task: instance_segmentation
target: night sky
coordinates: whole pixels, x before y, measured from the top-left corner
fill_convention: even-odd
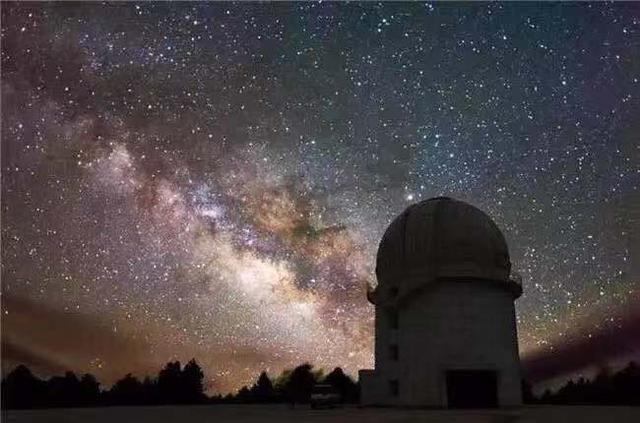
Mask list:
[[[195,358],[203,365],[211,392],[227,392],[254,380],[263,368],[273,375],[307,360],[325,369],[340,365],[351,373],[373,366],[373,308],[365,299],[365,284],[373,283],[377,244],[389,221],[411,203],[443,194],[475,204],[494,218],[508,239],[513,267],[523,278],[524,294],[517,302],[521,356],[543,377],[638,356],[640,351],[640,6],[636,4],[399,4],[293,4],[169,3],[15,4],[2,2],[2,341],[4,370],[22,361],[44,376],[70,370],[93,373],[107,385],[130,371],[137,375],[155,372],[168,360]]]

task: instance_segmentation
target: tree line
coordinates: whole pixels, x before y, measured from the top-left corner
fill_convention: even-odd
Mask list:
[[[593,379],[587,379],[580,377],[577,381],[571,380],[555,391],[547,390],[538,398],[530,394],[530,389],[524,391],[526,398],[528,390],[530,402],[545,404],[584,404],[607,405],[640,405],[640,367],[634,362],[630,362],[627,366],[616,372],[612,372],[607,368],[602,369]]]
[[[142,381],[129,373],[108,389],[101,389],[100,384],[92,374],[85,374],[79,377],[74,372],[68,372],[63,376],[54,376],[46,380],[38,378],[25,365],[19,365],[2,380],[1,387],[2,408],[27,408],[85,407],[124,405],[202,404],[211,403],[308,403],[314,386],[319,383],[330,385],[345,403],[356,403],[359,398],[359,384],[337,367],[327,374],[307,363],[285,371],[272,380],[264,370],[253,385],[243,387],[235,394],[207,396],[205,392],[204,374],[198,363],[193,359],[183,366],[179,361],[169,362],[161,369],[156,377],[145,377]],[[523,399],[525,403],[540,404],[588,404],[611,405],[640,405],[640,367],[632,361],[624,368],[614,373],[605,369],[590,380],[583,378],[569,381],[556,391],[547,390],[539,397],[533,395],[530,384],[523,380]]]
[[[308,403],[313,388],[317,383],[329,384],[340,396],[343,402],[357,402],[359,394],[358,384],[338,367],[326,375],[320,370],[314,370],[312,364],[304,364],[292,369],[283,371],[281,375],[273,380],[263,371],[253,385],[243,387],[235,394],[209,396],[205,395],[204,374],[198,363],[193,359],[183,366],[179,361],[169,362],[161,369],[156,377],[145,377],[142,381],[131,374],[127,374],[108,389],[101,389],[100,384],[92,374],[85,374],[79,377],[73,372],[66,372],[64,376],[54,376],[46,380],[41,379],[34,375],[28,367],[20,364],[2,380],[1,392],[2,409],[16,409],[70,407],[86,407],[128,405],[198,404],[215,403],[267,403],[288,402],[292,404],[299,403]]]

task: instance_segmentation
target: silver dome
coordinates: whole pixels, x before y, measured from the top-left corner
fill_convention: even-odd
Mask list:
[[[514,284],[509,278],[511,267],[507,243],[499,228],[487,214],[472,205],[446,197],[437,197],[411,205],[391,223],[383,236],[378,249],[376,271],[379,287],[392,286],[395,291],[407,291],[428,281],[445,278],[490,280],[496,282],[506,282],[508,286]]]

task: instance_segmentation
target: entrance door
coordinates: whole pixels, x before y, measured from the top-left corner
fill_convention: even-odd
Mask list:
[[[448,370],[446,374],[447,392],[448,408],[494,408],[498,406],[497,391],[497,375],[496,371],[490,370]]]

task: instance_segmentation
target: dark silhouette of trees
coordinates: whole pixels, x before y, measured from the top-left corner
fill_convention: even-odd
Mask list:
[[[608,368],[602,368],[593,380],[587,380],[581,377],[576,381],[570,380],[555,392],[548,390],[535,402],[549,404],[588,404],[611,405],[640,405],[640,369],[636,363],[633,362],[613,375]]]
[[[539,400],[534,397],[532,402],[534,403],[538,402],[540,403],[547,404],[551,403],[552,397],[553,395],[550,389],[545,389],[545,390]]]
[[[157,383],[157,391],[159,403],[166,404],[192,404],[204,402],[205,399],[203,382],[204,374],[202,370],[195,360],[191,359],[182,369],[179,361],[170,362],[159,372]]]
[[[156,380],[146,376],[142,382],[142,394],[140,399],[143,404],[154,404],[158,402],[157,397],[157,387]]]
[[[146,393],[142,383],[135,377],[130,374],[128,374],[116,382],[109,391],[105,392],[105,399],[108,405],[139,405],[145,403],[144,399],[148,399],[149,395]]]
[[[98,403],[100,399],[100,384],[94,376],[90,374],[84,374],[81,378],[79,382],[79,406],[90,406],[94,405]]]
[[[309,402],[311,393],[316,382],[316,376],[312,371],[313,365],[306,363],[294,368],[284,386],[284,392],[287,400],[293,407],[297,403],[303,404]]]
[[[306,363],[291,370],[285,370],[273,381],[263,370],[253,385],[240,389],[236,395],[216,396],[209,398],[204,394],[204,373],[195,360],[191,360],[183,368],[178,361],[166,363],[156,378],[147,377],[142,381],[129,373],[107,390],[101,390],[99,383],[93,375],[85,374],[79,378],[73,372],[43,380],[34,375],[25,365],[19,365],[3,378],[1,388],[2,408],[84,407],[118,405],[193,404],[208,402],[215,403],[267,403],[288,401],[291,405],[308,403],[314,386],[318,383],[331,385],[341,396],[343,402],[358,402],[359,385],[338,367],[324,377],[321,371],[314,371],[313,365]],[[538,399],[532,394],[531,386],[524,380],[522,384],[524,403],[569,404],[640,405],[640,367],[632,361],[628,366],[614,373],[604,368],[591,381],[581,378],[576,381],[571,380],[554,392],[547,390]]]
[[[322,379],[322,370],[313,371],[313,367],[309,362],[292,369],[285,369],[273,382],[269,377],[266,372],[262,371],[256,382],[250,387],[246,386],[240,389],[235,396],[227,396],[223,398],[218,397],[212,400],[216,402],[255,403],[262,403],[289,402],[293,407],[297,403],[299,404],[308,403],[310,399],[311,393],[315,384]]]
[[[2,408],[35,408],[43,405],[47,388],[45,382],[35,377],[27,367],[23,365],[19,365],[2,380],[1,392]]]
[[[250,403],[254,402],[250,390],[247,386],[243,386],[237,393],[234,397],[233,395],[227,397],[228,402],[233,402]]]
[[[168,403],[172,402],[172,399],[177,399],[181,397],[181,375],[182,371],[180,362],[178,361],[166,363],[166,365],[159,373],[157,381],[157,389],[158,399],[160,403]]]
[[[341,401],[350,403],[357,402],[359,398],[359,392],[358,385],[352,378],[345,374],[340,367],[337,367],[325,377],[323,382],[332,386],[340,395]]]
[[[250,388],[245,387],[238,392],[238,399],[244,402],[254,402],[259,403],[276,402],[278,399],[278,394],[275,389],[271,380],[268,376],[267,373],[263,371],[259,376],[255,384]]]
[[[636,405],[640,405],[640,367],[635,362],[631,362],[629,365],[617,373],[612,378],[612,384],[613,390],[616,394],[621,404]]]
[[[235,396],[233,395],[228,395],[223,398],[218,397],[213,399],[216,402],[252,403],[267,403],[280,402],[283,400],[282,389],[274,387],[274,384],[265,371],[260,373],[260,374],[256,382],[251,387],[245,386],[240,389]]]
[[[275,391],[272,382],[264,370],[260,375],[256,383],[253,388],[253,392],[258,396],[265,398],[268,398],[273,395]]]
[[[214,402],[255,403],[269,403],[288,402],[292,405],[308,403],[313,389],[317,383],[328,384],[334,387],[335,391],[340,394],[342,402],[349,403],[356,403],[359,398],[359,385],[350,377],[344,373],[342,369],[337,367],[324,378],[321,370],[314,371],[311,364],[306,363],[293,369],[286,369],[274,380],[270,379],[266,372],[262,372],[255,383],[250,387],[246,386],[242,388],[234,395],[223,397],[215,397],[210,400]]]
[[[201,368],[193,358],[185,365],[180,378],[181,386],[183,390],[181,396],[184,403],[202,403],[206,398],[204,391],[203,378],[204,380],[204,374]]]
[[[75,407],[107,405],[189,404],[204,403],[207,399],[203,386],[204,373],[195,360],[191,360],[182,369],[178,361],[168,363],[160,372],[157,379],[146,377],[142,382],[131,374],[126,375],[107,390],[101,392],[99,383],[93,375],[85,374],[80,379],[72,372],[68,372],[63,376],[55,376],[45,381],[35,377],[26,366],[20,365],[10,372],[2,382],[2,408]]]
[[[73,398],[77,393],[76,386],[79,382],[76,377],[72,372],[68,372],[63,376],[54,376],[50,378],[46,384],[47,389],[46,394],[48,401],[58,404],[62,407],[69,407]]]

